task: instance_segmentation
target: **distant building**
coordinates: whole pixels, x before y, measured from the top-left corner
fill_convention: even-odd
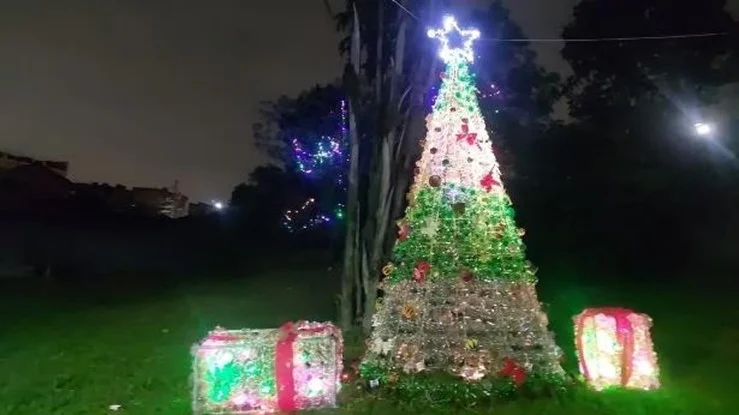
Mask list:
[[[178,191],[176,183],[173,189],[161,188],[135,187],[131,190],[132,202],[134,209],[153,215],[160,215],[172,218],[180,218],[188,215],[188,198]]]
[[[123,213],[133,211],[133,203],[131,190],[122,185],[113,185],[102,183],[75,183],[75,187],[74,194],[80,202],[88,204],[88,206],[98,206],[108,211],[115,213]]]
[[[97,183],[79,183],[74,185],[76,198],[89,206],[97,206],[114,213],[136,213],[148,216],[164,216],[172,218],[179,218],[187,215],[188,198],[177,191],[177,185],[171,189],[164,188],[136,187],[129,189],[122,185],[113,185]]]
[[[0,151],[0,211],[44,208],[43,203],[71,198],[80,206],[93,207],[117,213],[137,211],[152,216],[163,216],[174,218],[188,216],[188,198],[179,192],[177,181],[171,189],[161,188],[136,187],[129,189],[124,186],[95,183],[72,183],[67,179],[69,162],[41,160]]]
[[[64,201],[72,194],[74,185],[64,176],[40,163],[33,163],[29,164],[22,164],[9,169],[0,170],[0,211],[23,212],[42,211],[53,207],[58,202]]]
[[[10,170],[21,166],[40,165],[63,177],[67,177],[68,173],[69,163],[64,161],[58,161],[40,160],[28,157],[15,155],[5,152],[0,151],[0,170]]]

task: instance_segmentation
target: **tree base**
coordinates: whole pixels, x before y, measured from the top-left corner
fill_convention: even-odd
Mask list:
[[[569,392],[573,382],[562,373],[533,373],[521,384],[516,384],[512,379],[503,377],[486,377],[476,381],[466,381],[444,372],[427,372],[416,375],[387,373],[380,369],[364,364],[361,369],[361,374],[366,386],[371,384],[370,393],[376,393],[378,397],[400,403],[432,407],[436,406],[451,407],[481,407],[508,402],[521,398],[544,398],[563,395]]]
[[[564,374],[560,365],[561,352],[547,328],[548,320],[537,299],[534,283],[502,281],[468,281],[456,280],[419,283],[412,281],[389,284],[383,287],[384,295],[378,302],[377,310],[373,318],[373,330],[363,365],[387,373],[408,374],[441,371],[470,380],[479,380],[503,373],[525,378],[528,373]]]

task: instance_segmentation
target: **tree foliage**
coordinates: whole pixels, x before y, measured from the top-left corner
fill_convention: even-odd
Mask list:
[[[561,97],[560,76],[556,73],[548,71],[536,62],[537,57],[528,42],[498,42],[491,39],[522,39],[526,37],[518,24],[512,20],[510,11],[498,0],[485,9],[475,13],[470,24],[483,30],[484,38],[475,44],[477,55],[474,69],[477,76],[482,108],[494,143],[496,154],[501,164],[507,183],[515,195],[523,181],[532,177],[530,159],[536,143],[550,123],[554,103]]]
[[[283,212],[293,201],[302,197],[303,191],[300,186],[298,177],[290,172],[275,165],[258,166],[251,172],[247,181],[236,186],[231,194],[230,206],[244,219],[257,225],[261,229],[273,232],[277,230]]]
[[[582,0],[574,9],[574,19],[564,28],[563,37],[580,39],[667,36],[702,33],[725,33],[721,36],[566,43],[561,53],[574,72],[567,80],[565,91],[573,119],[569,125],[552,125],[538,149],[534,164],[542,188],[540,194],[552,218],[541,218],[542,222],[556,223],[554,216],[562,219],[562,231],[567,230],[585,243],[590,240],[615,241],[602,249],[615,259],[620,254],[634,255],[647,249],[656,255],[659,248],[674,259],[677,253],[689,253],[689,231],[709,219],[705,214],[709,206],[719,217],[737,184],[731,173],[732,157],[727,157],[725,136],[718,135],[709,140],[695,136],[693,124],[708,118],[719,88],[737,80],[737,24],[725,10],[725,0],[709,0],[698,4],[665,0]],[[573,228],[571,218],[577,218],[579,230]],[[666,231],[672,235],[668,242],[664,237]]]
[[[646,37],[709,33],[724,33],[725,35],[704,37],[605,42],[568,42],[561,53],[575,73],[570,80],[571,88],[569,96],[573,116],[580,119],[600,119],[612,117],[624,110],[630,112],[641,111],[643,103],[692,106],[715,102],[716,87],[739,80],[737,70],[737,23],[726,10],[726,0],[708,0],[697,4],[665,0],[583,0],[574,9],[574,19],[563,31],[564,38],[590,38],[640,36]]]
[[[253,125],[252,130],[258,147],[268,154],[277,162],[289,169],[296,170],[295,159],[291,152],[291,141],[296,137],[308,143],[317,141],[321,136],[330,136],[335,134],[338,122],[340,101],[344,98],[343,92],[337,85],[328,85],[317,85],[301,93],[296,97],[282,96],[275,100],[262,102],[259,111],[261,121]]]
[[[574,20],[564,29],[564,38],[591,38],[637,36],[665,36],[702,33],[725,33],[721,36],[605,42],[567,42],[562,53],[574,72],[568,81],[567,96],[573,116],[607,148],[608,157],[603,160],[601,171],[611,177],[619,177],[622,184],[634,190],[665,191],[676,174],[684,180],[697,178],[698,173],[712,170],[709,164],[722,162],[706,143],[694,137],[693,123],[703,121],[709,106],[717,101],[717,88],[739,80],[737,69],[737,24],[726,10],[724,0],[709,0],[699,5],[665,0],[583,0],[574,9]]]
[[[286,174],[292,178],[291,184],[295,188],[280,190],[291,194],[282,207],[283,214],[287,210],[300,211],[300,215],[290,215],[290,223],[283,223],[291,230],[303,229],[312,231],[319,227],[322,231],[333,229],[335,234],[340,233],[338,227],[332,225],[340,223],[341,210],[346,198],[347,142],[343,109],[344,92],[336,85],[317,85],[294,97],[281,96],[278,100],[263,102],[260,109],[261,121],[253,126],[253,131],[258,147],[280,164]],[[302,208],[308,200],[312,200],[309,211]]]

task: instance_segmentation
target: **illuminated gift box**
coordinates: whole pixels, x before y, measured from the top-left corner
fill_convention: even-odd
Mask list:
[[[652,322],[649,316],[620,308],[596,308],[585,310],[575,318],[575,337],[580,369],[587,382],[598,391],[613,386],[643,389],[647,390],[659,387],[659,373],[656,353],[654,352],[650,332]]]
[[[280,329],[252,330],[230,330],[218,329],[211,331],[207,337],[193,348],[194,361],[193,366],[193,409],[195,414],[246,414],[334,407],[339,389],[342,369],[342,339],[340,331],[331,323],[297,322],[284,324]]]

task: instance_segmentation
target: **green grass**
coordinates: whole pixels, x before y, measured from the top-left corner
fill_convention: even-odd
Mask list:
[[[126,280],[94,295],[81,292],[74,296],[43,286],[9,289],[3,285],[0,301],[0,414],[51,415],[96,415],[108,413],[108,405],[121,404],[120,414],[190,414],[190,346],[216,325],[228,327],[275,327],[290,319],[331,319],[335,312],[334,286],[325,271],[312,271],[295,264],[292,271],[261,272],[239,280],[180,284],[178,288],[145,295],[132,295],[139,290]],[[400,414],[405,413],[458,413],[584,415],[736,414],[739,358],[739,311],[729,295],[716,295],[723,290],[706,285],[702,290],[671,285],[644,287],[595,287],[553,282],[567,279],[556,275],[541,275],[549,282],[542,287],[542,299],[549,303],[550,318],[559,343],[567,353],[566,367],[574,371],[571,316],[587,306],[618,304],[649,313],[656,320],[653,333],[660,360],[664,388],[652,393],[622,392],[594,393],[581,388],[556,399],[521,400],[492,408],[457,409],[434,406],[427,402],[389,402],[349,389],[340,413]]]

